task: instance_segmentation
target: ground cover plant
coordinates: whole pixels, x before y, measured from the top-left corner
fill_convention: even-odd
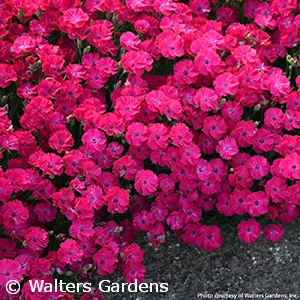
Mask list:
[[[292,222],[299,217],[300,191],[300,79],[299,75],[300,7],[296,0],[203,1],[97,0],[76,1],[60,0],[0,0],[0,204],[1,239],[0,244],[0,294],[2,299],[103,299],[103,294],[96,288],[71,294],[59,291],[31,293],[29,280],[43,280],[51,284],[58,278],[68,282],[97,282],[105,275],[117,272],[129,282],[142,282],[146,271],[143,265],[143,252],[135,238],[138,233],[146,235],[155,248],[165,242],[167,229],[187,243],[211,252],[225,244],[228,231],[235,230],[241,241],[253,244],[262,233],[271,242],[278,242],[284,235],[283,225]],[[7,293],[6,284],[10,279],[20,282],[21,291],[13,296]]]

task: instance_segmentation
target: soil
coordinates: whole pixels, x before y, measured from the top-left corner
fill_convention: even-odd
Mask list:
[[[163,299],[172,300],[215,299],[248,299],[300,299],[300,224],[299,220],[294,224],[286,227],[286,233],[283,239],[275,244],[267,241],[262,235],[253,246],[242,242],[235,238],[230,245],[224,246],[212,253],[207,253],[199,248],[188,246],[171,233],[167,233],[167,242],[156,249],[144,238],[138,242],[144,251],[144,264],[147,271],[144,283],[168,283],[168,292],[162,293],[157,292],[147,293],[136,292],[112,293],[105,293],[105,300],[154,300]],[[124,282],[124,279],[110,277],[111,282]]]

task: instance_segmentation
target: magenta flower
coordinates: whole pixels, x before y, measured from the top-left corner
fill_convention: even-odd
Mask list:
[[[138,193],[139,193],[144,196],[148,196],[155,192],[157,188],[158,184],[158,179],[156,175],[150,170],[140,170],[136,174],[134,186]]]
[[[238,77],[228,72],[224,72],[223,74],[217,76],[214,82],[214,85],[216,93],[221,96],[232,95],[234,95],[237,91],[237,90],[239,83]]]
[[[232,138],[227,136],[225,139],[221,140],[218,143],[218,147],[217,145],[216,150],[220,155],[223,159],[229,160],[235,155],[239,152],[239,150],[235,140]]]
[[[60,260],[66,264],[70,264],[81,260],[83,255],[83,251],[75,240],[71,239],[67,239],[62,243],[60,244],[60,248],[58,249],[58,253]]]
[[[281,224],[268,224],[264,229],[264,234],[267,240],[271,241],[271,242],[275,243],[280,241],[284,235],[284,230]]]
[[[243,241],[251,244],[255,244],[254,243],[258,238],[261,235],[262,229],[261,225],[254,219],[252,218],[250,219],[241,221],[238,225],[238,238]]]
[[[6,285],[8,281],[13,280],[20,282],[22,278],[22,272],[20,263],[11,259],[1,259],[0,262],[0,283],[3,287],[4,286]]]
[[[44,250],[42,249],[46,248],[49,242],[49,238],[47,233],[43,228],[37,227],[30,227],[25,233],[25,239],[26,243],[30,249],[37,251]]]
[[[223,243],[223,237],[221,234],[220,229],[218,226],[214,225],[209,226],[203,225],[204,226],[200,227],[199,234],[199,241],[197,245],[198,246],[205,249],[206,251],[210,252],[214,251],[220,247]]]
[[[116,186],[109,188],[104,197],[104,201],[105,203],[108,207],[108,211],[113,214],[118,213],[123,213],[128,209],[129,203],[129,192]]]

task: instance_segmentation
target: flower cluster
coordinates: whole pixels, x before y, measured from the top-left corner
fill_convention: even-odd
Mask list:
[[[2,230],[0,249],[0,296],[6,298],[5,284],[9,280],[21,281],[21,293],[8,299],[19,299],[20,295],[27,300],[44,299],[45,295],[30,293],[29,279],[42,279],[50,283],[58,275],[76,274],[77,280],[88,281],[116,272],[123,272],[127,282],[144,280],[143,252],[134,239],[139,232],[145,234],[156,248],[166,240],[166,228],[171,230],[186,243],[212,252],[222,246],[224,225],[235,222],[239,240],[253,244],[263,232],[267,240],[277,243],[284,235],[283,226],[299,217],[300,193],[300,62],[300,7],[297,0],[268,0],[227,1],[221,8],[215,0],[163,1],[102,0],[70,1],[26,1],[6,0],[0,4],[0,164],[0,223]],[[80,296],[81,300],[102,299],[98,289]],[[48,299],[75,299],[73,295],[53,291]]]

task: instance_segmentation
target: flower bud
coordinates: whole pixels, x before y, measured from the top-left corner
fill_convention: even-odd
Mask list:
[[[88,46],[84,48],[83,53],[84,54],[86,54],[90,52],[91,48],[92,47]]]
[[[254,111],[256,112],[260,110],[261,106],[261,104],[257,104],[256,106],[255,104]]]

